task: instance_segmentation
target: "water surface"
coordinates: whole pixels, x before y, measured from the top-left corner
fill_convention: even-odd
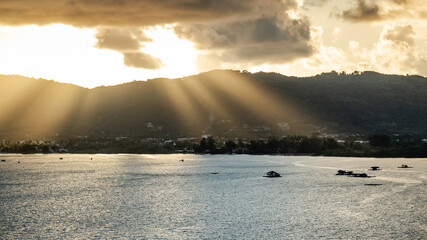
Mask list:
[[[393,159],[302,157],[229,155],[92,155],[0,155],[6,162],[0,162],[0,239],[7,239],[178,239],[346,239],[427,239],[427,209],[426,205],[427,159]],[[377,177],[371,178],[354,178],[334,175],[338,169],[364,172]],[[264,173],[271,170],[281,173],[282,178],[263,178]],[[382,171],[367,171],[370,166],[381,166]],[[415,167],[410,169],[399,169],[401,163]],[[375,186],[365,186],[372,183],[383,185]]]

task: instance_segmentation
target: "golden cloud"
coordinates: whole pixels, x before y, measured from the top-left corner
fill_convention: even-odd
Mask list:
[[[241,0],[183,0],[179,1],[173,0],[64,0],[2,0],[0,3],[0,23],[7,25],[21,25],[34,24],[43,25],[56,23],[60,23],[77,26],[86,26],[90,27],[103,25],[108,26],[143,26],[163,24],[185,22],[203,21],[215,19],[222,19],[239,16],[251,16],[256,12],[262,13],[265,6],[272,5],[276,5],[274,0],[265,1],[255,0],[239,1]],[[293,3],[293,0],[287,2]]]
[[[357,0],[357,3],[352,7],[337,14],[337,16],[349,21],[358,22],[368,22],[381,21],[400,18],[415,19],[427,19],[427,8],[424,0],[385,0],[375,1],[361,0]]]

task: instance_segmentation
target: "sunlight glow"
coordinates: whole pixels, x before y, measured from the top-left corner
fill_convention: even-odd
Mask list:
[[[225,93],[238,103],[242,109],[246,109],[252,112],[253,115],[263,122],[267,122],[279,116],[283,118],[286,118],[290,116],[301,121],[307,116],[303,117],[292,104],[288,101],[284,102],[278,99],[275,94],[263,88],[254,82],[233,72],[218,72],[215,77],[216,81],[212,81],[220,91]],[[223,81],[222,85],[219,80]]]
[[[13,132],[27,131],[28,134],[36,134],[40,137],[51,134],[65,126],[76,125],[72,120],[77,118],[75,110],[84,108],[84,104],[80,104],[82,100],[82,93],[79,89],[68,86],[61,86],[49,84],[48,82],[28,79],[20,79],[20,77],[10,77],[1,81],[0,88],[5,89],[11,89],[14,91],[8,92],[4,91],[0,103],[3,107],[0,113],[0,126],[6,127],[8,131]]]
[[[162,72],[162,77],[168,77],[172,78],[181,77],[197,73],[195,60],[197,56],[197,52],[194,48],[194,44],[186,40],[179,39],[172,29],[172,26],[167,26],[163,27],[155,27],[145,31],[148,37],[152,39],[152,41],[145,44],[143,51],[161,59],[164,66],[160,71]]]
[[[283,98],[279,99],[274,92],[266,90],[261,84],[257,84],[254,80],[244,77],[240,73],[232,71],[212,71],[196,78],[167,80],[159,80],[155,82],[156,86],[156,91],[161,92],[168,100],[174,115],[187,132],[196,129],[208,130],[212,122],[211,118],[215,120],[228,120],[238,125],[245,124],[245,115],[260,122],[276,124],[275,120],[282,119],[283,122],[289,122],[292,126],[304,125],[310,117],[310,113],[305,112],[301,112],[299,107],[295,103]],[[220,94],[222,98],[215,98],[216,94]],[[164,111],[169,111],[169,109],[164,109]],[[237,113],[234,111],[240,109]]]
[[[149,70],[124,66],[122,53],[106,49],[99,49],[95,47],[97,40],[95,36],[97,30],[89,28],[78,28],[61,24],[55,24],[46,26],[38,26],[34,25],[15,27],[0,26],[0,74],[16,74],[30,77],[50,79],[61,82],[71,83],[87,87],[93,87],[103,85],[113,85],[136,80],[143,80],[160,77],[176,78],[196,73],[195,58],[197,53],[190,42],[177,38],[170,26],[150,28],[146,33],[153,41],[148,43],[142,51],[161,59],[164,66],[158,70]]]

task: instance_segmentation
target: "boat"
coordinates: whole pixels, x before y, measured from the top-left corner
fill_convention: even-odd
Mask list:
[[[375,176],[370,176],[365,173],[354,173],[348,176],[350,177],[354,177],[365,178],[370,178]]]
[[[279,177],[280,177],[282,176],[278,173],[274,171],[271,171],[267,172],[265,176],[262,177],[272,178]]]
[[[339,170],[338,171],[336,175],[349,175],[353,174],[353,171],[349,171]]]
[[[414,168],[412,167],[411,167],[405,164],[403,164],[397,168]]]
[[[379,166],[372,166],[369,170],[373,171],[382,170],[382,168],[381,170]]]
[[[6,162],[6,160],[5,159],[1,159],[1,162]]]

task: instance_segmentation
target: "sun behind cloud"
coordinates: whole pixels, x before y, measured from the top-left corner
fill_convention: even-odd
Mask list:
[[[65,82],[87,87],[118,84],[135,80],[143,80],[162,77],[177,78],[215,69],[231,69],[255,71],[275,71],[282,74],[302,76],[313,75],[331,71],[376,71],[401,74],[426,74],[427,51],[426,10],[423,0],[400,0],[386,1],[350,0],[346,1],[334,0],[229,0],[225,1],[173,0],[113,1],[109,0],[89,1],[46,0],[41,2],[26,0],[0,1],[0,74],[14,74]],[[390,33],[406,36],[405,41],[398,41]]]
[[[164,66],[161,70],[163,77],[171,77],[169,78],[181,77],[197,73],[196,63],[197,51],[194,47],[194,44],[188,40],[180,39],[175,33],[172,26],[166,26],[162,27],[158,26],[149,29],[144,33],[153,41],[147,42],[144,50],[145,52],[157,57],[161,60]]]
[[[41,26],[31,25],[15,27],[5,26],[0,27],[0,74],[17,74],[30,77],[50,79],[57,81],[75,84],[86,87],[93,87],[103,85],[113,85],[128,81],[141,80],[158,77],[179,77],[197,73],[194,61],[196,54],[192,44],[188,41],[179,39],[169,27],[154,27],[147,30],[147,36],[152,39],[142,50],[158,59],[162,63],[161,67],[155,69],[155,70],[126,66],[126,59],[120,52],[109,49],[101,49],[97,47],[96,28],[81,28],[60,24]]]

